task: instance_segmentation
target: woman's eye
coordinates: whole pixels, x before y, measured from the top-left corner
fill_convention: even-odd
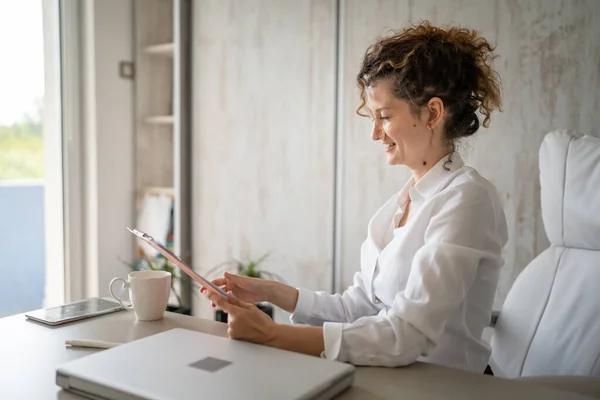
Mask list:
[[[390,118],[386,116],[380,116],[379,119],[382,120],[387,120]]]

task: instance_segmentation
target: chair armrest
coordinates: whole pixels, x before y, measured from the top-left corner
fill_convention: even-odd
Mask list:
[[[549,387],[560,390],[600,399],[600,379],[592,377],[582,376],[533,376],[531,377],[527,377],[517,378],[516,380],[521,382]]]
[[[495,327],[495,326],[500,315],[500,311],[492,311],[491,316],[489,327]]]

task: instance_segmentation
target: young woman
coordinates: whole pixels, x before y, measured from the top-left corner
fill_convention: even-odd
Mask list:
[[[499,77],[492,68],[493,47],[474,31],[454,27],[444,30],[423,23],[378,40],[367,49],[357,79],[362,101],[357,113],[373,119],[372,140],[381,141],[389,165],[405,165],[412,171],[412,177],[401,190],[384,204],[371,219],[361,251],[360,270],[355,274],[353,284],[343,293],[334,295],[294,288],[281,283],[226,274],[213,282],[228,291],[228,300],[201,289],[214,304],[229,313],[229,337],[360,365],[381,366],[402,366],[419,360],[482,373],[486,369],[490,352],[481,335],[489,321],[500,269],[503,264],[501,253],[507,239],[506,221],[496,189],[474,169],[465,165],[456,150],[457,140],[473,135],[481,125],[477,113],[482,114],[484,127],[489,125],[491,112],[500,107]],[[291,313],[292,322],[306,325],[279,325],[251,304],[260,301],[267,301]]]

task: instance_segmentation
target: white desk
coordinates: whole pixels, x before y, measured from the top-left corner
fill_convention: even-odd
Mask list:
[[[0,319],[0,400],[81,399],[76,396],[61,390],[55,383],[55,369],[60,364],[92,353],[99,350],[65,348],[64,341],[70,339],[93,339],[124,343],[177,327],[218,335],[226,336],[226,324],[171,313],[167,313],[163,320],[155,322],[137,322],[133,312],[123,311],[117,313],[77,322],[59,327],[49,327],[26,320],[23,314]],[[354,386],[341,395],[339,399],[411,399],[415,400],[450,399],[491,399],[514,400],[525,399],[566,400],[589,399],[579,395],[534,385],[420,363],[408,367],[392,369],[382,368],[357,368]]]

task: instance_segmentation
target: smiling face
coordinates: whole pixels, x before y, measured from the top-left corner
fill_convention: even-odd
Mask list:
[[[492,45],[475,31],[459,27],[437,28],[426,21],[417,25],[412,25],[390,35],[379,38],[367,48],[356,78],[361,100],[356,113],[361,116],[371,116],[374,122],[372,138],[384,142],[388,163],[407,165],[416,180],[446,155],[454,151],[456,142],[475,133],[481,125],[488,127],[490,120],[490,114],[501,106],[500,79],[492,64],[496,56]],[[479,114],[483,115],[483,121],[479,121]]]
[[[432,144],[433,134],[427,127],[429,112],[422,112],[420,116],[415,116],[412,112],[408,101],[399,99],[395,96],[393,82],[388,79],[383,79],[373,83],[366,91],[366,104],[373,120],[372,140],[382,140],[389,165],[405,165],[414,170],[422,165]]]

